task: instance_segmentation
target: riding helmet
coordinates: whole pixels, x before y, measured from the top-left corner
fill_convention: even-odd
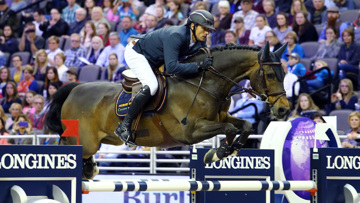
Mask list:
[[[214,19],[213,15],[209,12],[205,10],[197,10],[193,12],[192,12],[189,17],[189,22],[192,23],[198,24],[203,26],[212,30],[215,30],[214,25]]]

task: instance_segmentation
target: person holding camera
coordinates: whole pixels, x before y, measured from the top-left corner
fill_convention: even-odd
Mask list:
[[[36,53],[38,50],[43,48],[45,44],[45,40],[42,37],[36,36],[35,31],[36,28],[34,23],[30,22],[28,22],[25,26],[19,45],[19,51],[24,51],[29,52],[32,54],[36,54]]]
[[[10,133],[10,135],[32,135],[35,133],[32,131],[32,127],[30,119],[24,114],[20,114],[15,118],[15,122],[13,128]],[[24,139],[20,138],[17,138],[13,139],[8,139],[8,143],[15,144],[27,145],[31,145],[32,143],[32,139],[30,138],[26,138]]]

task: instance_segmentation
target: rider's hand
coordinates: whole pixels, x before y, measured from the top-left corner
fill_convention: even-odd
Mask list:
[[[213,58],[211,57],[206,57],[204,60],[199,62],[198,64],[198,68],[202,70],[208,70],[213,63]]]

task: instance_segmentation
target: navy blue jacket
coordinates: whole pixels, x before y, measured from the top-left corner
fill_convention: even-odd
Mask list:
[[[355,42],[351,43],[350,45],[348,49],[346,44],[343,44],[340,48],[338,57],[338,61],[343,60],[347,61],[348,64],[354,65],[358,65],[359,63],[359,48]],[[348,57],[346,55],[346,50],[350,51],[349,52]]]
[[[159,29],[139,37],[139,41],[134,45],[133,49],[137,52],[145,56],[149,62],[152,67],[158,67],[165,63],[165,70],[170,74],[190,74],[198,72],[198,66],[196,62],[190,63],[178,63],[179,59],[190,55],[195,53],[200,48],[206,47],[205,42],[198,41],[189,49],[191,33],[190,35],[190,29],[184,25],[178,26],[172,26]]]

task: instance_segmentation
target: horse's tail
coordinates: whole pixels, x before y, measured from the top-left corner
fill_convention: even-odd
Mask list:
[[[45,123],[48,128],[52,131],[57,133],[60,135],[62,135],[64,131],[62,127],[61,118],[61,112],[62,106],[65,101],[68,97],[68,96],[73,89],[74,88],[80,84],[78,83],[70,83],[60,88],[53,96],[53,100],[50,105],[46,116]]]

